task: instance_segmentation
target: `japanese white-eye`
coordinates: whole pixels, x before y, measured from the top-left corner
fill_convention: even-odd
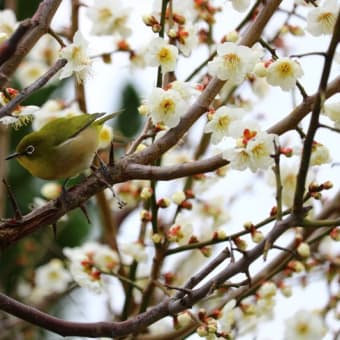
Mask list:
[[[66,179],[78,175],[80,172],[89,168],[92,162],[99,145],[99,135],[104,122],[112,118],[116,113],[109,114],[103,117],[104,113],[97,113],[93,114],[82,114],[77,116],[57,118],[47,123],[39,130],[31,133],[23,137],[16,147],[16,152],[8,156],[6,159],[16,158],[20,164],[30,172],[34,176],[49,180]]]

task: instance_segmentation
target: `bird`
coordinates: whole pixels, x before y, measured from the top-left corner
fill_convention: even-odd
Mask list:
[[[23,137],[18,144],[15,152],[6,157],[6,160],[16,158],[19,163],[34,176],[46,180],[51,180],[68,179],[74,177],[91,166],[93,159],[98,148],[100,131],[104,123],[115,116],[117,112],[106,115],[103,113],[94,113],[92,114],[84,113],[80,115],[69,117],[63,117],[52,120],[36,131],[30,133]]]

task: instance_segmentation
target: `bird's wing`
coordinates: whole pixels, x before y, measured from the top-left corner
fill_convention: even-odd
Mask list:
[[[65,117],[56,119],[46,124],[39,132],[48,138],[50,145],[57,146],[68,141],[68,140],[73,138],[77,136],[81,132],[92,124],[96,119],[103,114],[82,114],[82,115],[71,117]]]

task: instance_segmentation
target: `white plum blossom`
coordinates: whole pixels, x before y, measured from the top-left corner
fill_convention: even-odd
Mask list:
[[[75,258],[71,261],[69,265],[69,269],[74,281],[81,287],[88,289],[93,292],[97,294],[102,293],[103,289],[103,283],[100,271],[93,267],[89,261],[86,257],[78,257],[80,258]]]
[[[40,61],[27,60],[21,64],[16,73],[16,75],[22,87],[26,87],[32,83],[41,76],[48,70],[48,66],[44,63]]]
[[[113,139],[113,131],[112,127],[108,125],[104,125],[101,129],[99,135],[99,142],[98,149],[104,149],[108,147]]]
[[[62,261],[58,259],[52,259],[50,262],[37,268],[35,274],[35,288],[39,289],[44,295],[48,295],[56,293],[61,293],[65,291],[72,280],[70,273],[65,268]]]
[[[223,308],[221,311],[222,316],[219,320],[219,322],[221,329],[224,333],[230,333],[235,322],[235,311],[236,301],[237,300],[233,299],[227,303]]]
[[[280,86],[283,91],[288,91],[295,87],[297,79],[301,77],[304,73],[299,63],[289,58],[280,58],[275,61],[268,67],[267,74],[267,80],[270,85],[276,86]]]
[[[240,84],[244,80],[247,73],[251,72],[259,58],[258,52],[248,47],[244,46],[240,46],[234,43],[230,42],[226,42],[217,46],[217,55],[212,61],[208,63],[208,70],[210,74],[217,77],[222,80],[227,80],[235,84]]]
[[[181,53],[185,56],[190,56],[191,53],[193,49],[197,46],[199,41],[198,38],[198,32],[196,26],[191,25],[188,25],[184,26],[180,26],[177,35],[178,43],[178,47]]]
[[[286,162],[281,162],[280,167],[280,172],[282,188],[282,200],[283,204],[287,207],[292,207],[295,192],[297,175],[298,173],[299,165],[298,161],[294,159],[289,164]],[[275,180],[274,175],[271,171],[268,175],[268,181],[271,186],[275,187]],[[309,185],[314,179],[312,172],[308,171],[307,176],[306,184]]]
[[[216,144],[222,140],[226,136],[230,135],[230,130],[232,126],[232,122],[236,120],[241,120],[246,113],[243,109],[235,108],[223,106],[216,110],[216,111],[213,115],[211,120],[207,124],[205,127],[205,132],[211,133],[211,137],[212,143]]]
[[[234,148],[228,149],[223,152],[223,158],[229,161],[231,168],[239,170],[244,170],[249,167],[252,172],[255,172],[259,169],[266,169],[273,164],[273,160],[272,156],[274,152],[274,140],[276,139],[276,135],[267,133],[263,131],[250,130],[243,121],[239,125],[244,126],[242,134],[236,141],[236,145]],[[234,126],[238,126],[236,122]]]
[[[117,33],[123,37],[127,37],[131,34],[131,30],[128,26],[127,23],[131,9],[122,6],[122,2],[118,0],[96,0],[93,5],[88,7],[87,14],[92,22],[92,26],[91,33],[95,35],[111,35]]]
[[[93,261],[94,265],[102,271],[105,272],[115,272],[118,270],[119,266],[119,257],[116,251],[112,250],[109,246],[105,245],[102,245],[94,252],[93,257]]]
[[[146,250],[144,245],[139,242],[134,242],[132,243],[124,243],[120,245],[120,248],[122,255],[128,258],[128,262],[130,262],[131,263],[133,259],[134,260],[138,262],[146,262],[148,257],[147,254]]]
[[[29,105],[25,106],[17,105],[15,109],[12,111],[11,115],[0,117],[0,123],[7,125],[12,125],[15,127],[19,127],[24,125],[32,121],[33,114],[39,110],[39,106]],[[7,88],[0,92],[0,106],[5,106],[9,103],[11,99],[18,95],[19,92],[15,89],[11,88]]]
[[[75,75],[77,82],[82,82],[90,72],[90,67],[92,62],[88,55],[88,41],[84,39],[84,38],[80,31],[77,31],[74,36],[73,43],[63,48],[60,52],[60,57],[66,59],[67,63],[61,71],[59,78],[62,79],[70,77],[73,73]]]
[[[311,166],[316,165],[320,165],[328,163],[330,163],[331,159],[329,151],[329,149],[324,145],[315,141],[314,140],[312,147],[312,151],[311,155],[310,164]]]
[[[252,89],[255,94],[256,95],[261,98],[266,97],[264,96],[268,93],[269,87],[268,83],[266,79],[267,78],[257,77],[253,80],[252,79],[251,85]]]
[[[187,104],[190,104],[192,100],[196,98],[199,93],[199,91],[191,84],[187,82],[177,80],[172,82],[168,85],[168,89],[171,89],[176,91]]]
[[[232,5],[235,10],[241,12],[243,12],[247,10],[250,4],[250,0],[230,0],[232,1]]]
[[[162,72],[164,73],[174,71],[176,66],[176,62],[178,54],[178,48],[168,43],[163,39],[159,37],[155,37],[150,43],[146,52],[145,59],[147,64],[151,66],[161,66]]]
[[[0,33],[4,33],[8,37],[13,33],[16,28],[17,25],[16,16],[13,10],[9,9],[5,9],[0,11]]]
[[[64,248],[63,251],[64,255],[69,259],[69,269],[74,280],[80,287],[84,287],[96,293],[101,293],[103,288],[103,278],[101,268],[105,268],[105,272],[114,270],[117,258],[115,252],[109,252],[107,245],[102,245],[96,242],[88,242],[80,247],[70,248]]]
[[[338,0],[325,0],[322,5],[315,8],[311,9],[307,16],[307,25],[306,30],[315,36],[319,36],[325,34],[331,34],[333,31],[340,6]]]
[[[286,320],[285,335],[285,340],[318,340],[322,339],[326,332],[325,324],[322,318],[319,314],[310,311],[304,310],[299,310],[290,318]]]
[[[167,232],[167,239],[171,242],[175,242],[181,245],[187,244],[193,234],[193,227],[190,220],[183,214],[179,214],[176,219],[175,224],[172,225]]]
[[[324,106],[324,111],[327,116],[334,122],[334,126],[339,129],[340,127],[340,101],[336,102],[330,103],[326,103]]]
[[[179,122],[181,117],[185,112],[187,106],[185,102],[182,98],[177,91],[171,89],[166,91],[160,88],[154,88],[151,93],[147,101],[148,111],[154,124],[163,123],[170,128],[176,126]]]
[[[257,292],[257,295],[262,299],[266,299],[271,298],[276,295],[277,288],[276,287],[275,283],[271,282],[264,282],[260,287]]]
[[[45,35],[41,37],[37,43],[32,49],[29,55],[30,60],[38,61],[43,62],[48,66],[52,66],[53,64],[57,59],[59,54],[60,48],[60,46],[54,38],[47,34],[45,34]]]

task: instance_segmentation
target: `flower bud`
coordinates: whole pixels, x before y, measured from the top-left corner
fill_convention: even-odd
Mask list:
[[[259,231],[256,231],[252,233],[251,236],[253,242],[256,243],[260,243],[264,238],[264,237],[263,233]]]
[[[212,253],[211,247],[204,247],[200,248],[200,250],[203,256],[208,257],[210,257]]]
[[[276,295],[276,285],[272,282],[266,282],[262,284],[258,291],[258,296],[262,298],[270,298]]]
[[[182,204],[182,203],[186,198],[186,196],[184,192],[182,191],[179,191],[175,192],[172,196],[172,198],[171,196],[173,202],[178,205]]]
[[[226,232],[222,229],[218,229],[218,230],[214,232],[214,237],[212,238],[219,240],[225,240],[227,236]]]
[[[294,260],[293,260],[289,262],[287,266],[288,268],[297,273],[301,272],[305,270],[305,268],[302,262]]]
[[[243,226],[244,228],[244,229],[249,231],[253,229],[254,227],[253,223],[249,221],[247,222],[245,222]]]
[[[188,311],[184,311],[184,312],[178,314],[177,316],[177,320],[180,327],[185,327],[189,325],[191,323],[192,319],[192,318],[189,312]]]
[[[157,24],[152,25],[152,31],[155,33],[159,33],[161,30],[161,25],[157,23]]]
[[[330,233],[330,237],[335,241],[340,241],[340,228],[338,227],[336,227],[332,229]]]
[[[165,208],[170,207],[168,206],[172,203],[171,202],[168,198],[162,198],[158,200],[157,203],[157,204],[159,208]]]
[[[150,187],[144,187],[141,192],[140,195],[141,199],[146,200],[150,198],[151,196],[152,198],[153,193],[153,189]]]
[[[138,109],[139,114],[143,115],[147,115],[149,111],[149,109],[147,105],[143,104],[139,106]]]
[[[147,210],[141,210],[140,215],[140,219],[141,217],[142,222],[147,222],[151,221],[152,217],[152,214]]]
[[[292,287],[290,286],[286,286],[281,289],[282,294],[286,297],[291,297],[292,295]]]
[[[156,24],[159,24],[157,19],[152,15],[143,15],[142,18],[143,22],[148,26],[152,26]]]
[[[300,256],[305,258],[310,256],[310,248],[308,244],[306,242],[302,242],[302,244],[301,242],[297,249],[297,252]]]
[[[238,237],[236,238],[233,239],[233,240],[236,245],[240,250],[245,251],[247,248],[247,242],[244,240]]]
[[[239,38],[239,33],[235,30],[228,32],[226,38],[228,42],[236,42]]]
[[[49,182],[45,184],[44,184],[42,188],[41,189],[41,193],[45,198],[50,200],[58,198],[60,196],[62,189],[61,185],[59,183],[53,182]]]
[[[327,181],[322,184],[323,188],[323,189],[328,190],[332,188],[333,188],[333,183],[331,181]]]
[[[156,233],[154,233],[151,237],[152,241],[156,244],[158,244],[162,242],[164,238],[162,234]]]
[[[256,313],[256,309],[254,305],[250,304],[241,303],[240,306],[241,309],[244,314],[249,315],[254,315]]]
[[[258,77],[265,77],[267,73],[267,69],[264,64],[265,63],[260,62],[256,64],[253,70],[254,74]]]
[[[208,331],[206,327],[202,325],[203,326],[199,326],[196,330],[197,334],[201,337],[206,337],[208,335]]]
[[[185,17],[176,13],[174,13],[173,16],[173,20],[180,25],[184,25],[186,21]]]
[[[167,36],[168,34],[169,38],[173,38],[173,39],[177,37],[177,33],[175,29],[169,29],[167,33]]]

